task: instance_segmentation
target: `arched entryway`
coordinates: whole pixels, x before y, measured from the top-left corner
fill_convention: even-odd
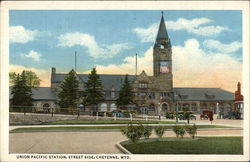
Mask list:
[[[148,109],[148,114],[151,115],[155,115],[156,113],[155,108],[155,104],[154,103],[150,103]]]
[[[43,103],[43,108],[44,112],[49,113],[50,109],[50,104],[49,103],[45,103],[44,105]]]
[[[184,103],[183,106],[183,111],[190,111],[190,105],[188,103]]]
[[[196,103],[192,103],[191,106],[191,111],[193,112],[197,112],[197,104]]]
[[[161,115],[165,115],[166,112],[170,110],[169,108],[169,104],[167,103],[162,103],[161,106]]]
[[[211,103],[209,106],[209,110],[214,112],[215,114],[216,112],[216,104],[215,103]]]
[[[232,111],[232,106],[230,104],[226,103],[225,105],[224,103],[224,113],[228,113],[228,112]]]
[[[117,107],[115,103],[112,103],[110,106],[110,111],[118,110],[117,109]]]
[[[101,111],[107,111],[107,104],[106,103],[102,103],[101,106]]]

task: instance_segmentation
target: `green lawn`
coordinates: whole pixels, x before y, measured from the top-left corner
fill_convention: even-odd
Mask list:
[[[122,126],[118,126],[110,125],[108,126],[67,126],[49,127],[29,127],[17,128],[11,131],[12,132],[27,132],[44,131],[73,131],[90,130],[106,130],[110,129],[119,130],[119,129],[127,127],[127,125]],[[202,129],[215,128],[233,128],[231,127],[224,126],[208,125],[197,125],[198,130],[199,129],[204,128]],[[166,125],[168,126],[163,126],[168,130],[172,130],[173,126],[171,125]],[[153,125],[152,127],[154,127]]]
[[[127,124],[132,122],[133,123],[137,123],[139,122],[143,124],[175,124],[176,122],[174,121],[153,121],[137,120],[132,120],[134,121],[126,120],[80,120],[75,119],[71,120],[67,120],[53,121],[46,123],[47,124]],[[183,122],[177,122],[179,123],[185,123]]]
[[[134,154],[243,154],[243,138],[241,137],[200,137],[195,139],[187,138],[180,139],[174,138],[163,138],[159,140],[157,139],[141,140],[136,144],[126,141],[121,143],[121,145]]]

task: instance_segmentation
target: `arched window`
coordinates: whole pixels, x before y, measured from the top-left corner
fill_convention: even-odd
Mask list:
[[[101,111],[107,111],[107,104],[106,103],[102,103],[101,106]]]
[[[192,109],[190,110],[194,111],[197,111],[197,107],[196,103],[193,103],[192,105]]]
[[[115,103],[112,103],[110,106],[110,111],[113,111],[117,109],[117,107]]]
[[[165,103],[163,103],[162,106],[162,111],[167,111],[168,109],[168,105]]]
[[[186,104],[183,104],[183,111],[190,111],[190,107],[188,103],[184,103]]]
[[[149,111],[155,111],[155,106],[152,102],[149,106]]]
[[[164,45],[162,43],[160,46],[161,49],[164,49]]]

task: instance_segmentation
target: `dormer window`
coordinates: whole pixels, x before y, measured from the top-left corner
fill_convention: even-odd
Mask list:
[[[145,89],[143,88],[148,88],[148,83],[142,82],[140,83],[139,84],[139,88]]]
[[[111,90],[111,98],[115,98],[115,91],[113,90]]]

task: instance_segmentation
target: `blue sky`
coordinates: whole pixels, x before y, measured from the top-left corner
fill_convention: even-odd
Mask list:
[[[150,61],[152,47],[161,17],[161,10],[61,10],[10,10],[10,66],[15,66],[45,71],[49,71],[51,67],[56,67],[58,72],[67,72],[74,67],[74,52],[77,51],[78,62],[77,67],[79,72],[85,72],[97,65],[102,73],[109,73],[113,72],[122,73],[131,73],[131,70],[126,67],[132,66],[135,53],[138,53],[139,61],[145,62]],[[236,66],[241,65],[242,59],[242,18],[241,11],[233,10],[165,10],[164,17],[173,48],[173,59],[177,59],[174,63],[177,77],[178,75],[177,71],[183,71],[184,64],[190,63],[189,55],[196,53],[201,55],[199,57],[193,56],[197,62],[206,63],[206,57],[210,63],[207,63],[207,67],[203,66],[198,69],[211,68],[220,64],[226,64],[225,60],[234,62]],[[141,69],[147,69],[146,63],[141,65]],[[187,51],[191,52],[185,55],[183,55]],[[187,59],[182,60],[184,56]],[[115,68],[121,70],[113,70]],[[148,73],[151,74],[150,69]]]

